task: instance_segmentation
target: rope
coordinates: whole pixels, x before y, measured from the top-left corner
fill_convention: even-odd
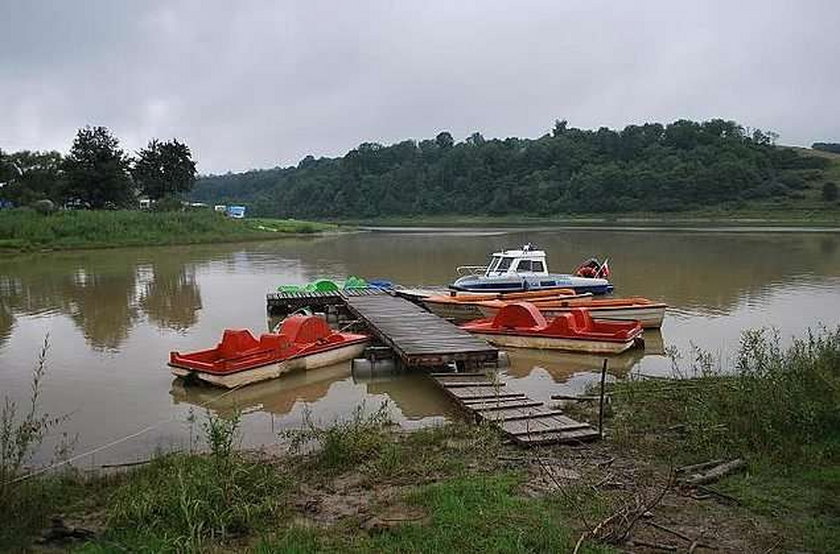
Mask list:
[[[165,424],[175,420],[180,416],[172,416],[172,417],[152,425],[147,426],[135,432],[62,461],[35,470],[7,482],[4,486],[13,484],[24,481],[52,470],[107,449],[137,437]],[[205,408],[241,388],[246,384],[241,384],[198,406],[200,408]]]

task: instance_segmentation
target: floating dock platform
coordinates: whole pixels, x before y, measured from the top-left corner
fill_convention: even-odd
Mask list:
[[[285,317],[303,308],[323,309],[329,306],[345,306],[347,297],[364,296],[372,296],[389,295],[385,290],[373,288],[365,289],[352,289],[336,291],[312,291],[290,292],[271,292],[266,295],[267,312],[269,316],[278,317]]]
[[[345,296],[347,309],[366,326],[380,342],[392,348],[406,367],[429,366],[442,366],[454,362],[460,367],[474,369],[486,363],[497,364],[498,350],[483,340],[477,338],[447,321],[402,298],[383,294],[360,296]]]
[[[462,408],[472,414],[477,421],[485,420],[492,423],[518,444],[525,446],[531,446],[558,443],[574,443],[588,441],[599,438],[599,432],[589,424],[576,421],[566,416],[560,411],[549,408],[541,402],[529,398],[523,393],[509,390],[504,383],[495,382],[483,373],[433,373],[429,375],[439,387]]]
[[[398,297],[383,289],[351,289],[336,291],[274,292],[266,295],[268,315],[275,317],[285,317],[303,308],[309,308],[319,311],[335,311],[346,317],[356,319],[382,344],[390,348],[405,367],[439,367],[454,363],[461,369],[478,369],[486,364],[497,365],[498,350],[483,340],[476,337],[403,297]]]

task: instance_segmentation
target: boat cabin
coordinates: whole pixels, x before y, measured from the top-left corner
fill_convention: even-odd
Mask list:
[[[486,277],[496,276],[529,274],[530,275],[548,275],[548,271],[545,252],[541,250],[535,250],[530,244],[526,244],[520,250],[506,250],[493,253],[490,261],[484,273]]]

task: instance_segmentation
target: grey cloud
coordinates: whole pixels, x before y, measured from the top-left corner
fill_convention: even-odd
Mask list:
[[[206,2],[195,0],[149,2],[5,0],[0,7],[0,143],[3,149],[67,149],[77,128],[90,123],[109,126],[129,150],[136,150],[152,137],[178,137],[190,144],[204,173],[293,164],[306,155],[340,155],[361,142],[428,137],[445,128],[461,139],[477,129],[487,136],[539,136],[560,116],[581,127],[621,126],[648,120],[724,117],[781,133],[784,144],[807,144],[816,140],[840,140],[840,121],[834,114],[839,81],[840,5],[831,1],[671,2],[539,1],[517,2]]]

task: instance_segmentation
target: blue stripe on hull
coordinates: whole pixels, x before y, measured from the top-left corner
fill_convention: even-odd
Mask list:
[[[512,292],[539,291],[558,289],[572,289],[578,294],[590,293],[594,295],[602,295],[612,293],[615,287],[611,284],[592,286],[576,286],[535,287],[527,288],[523,287],[520,283],[478,283],[478,284],[467,286],[462,286],[450,285],[449,288],[453,290],[467,292],[495,292],[499,293]]]

